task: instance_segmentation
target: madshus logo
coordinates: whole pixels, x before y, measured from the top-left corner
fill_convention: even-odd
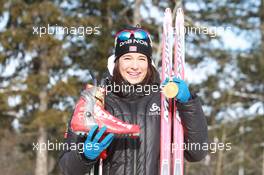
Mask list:
[[[155,103],[153,103],[150,109],[149,115],[153,116],[154,115],[160,115],[160,107]]]

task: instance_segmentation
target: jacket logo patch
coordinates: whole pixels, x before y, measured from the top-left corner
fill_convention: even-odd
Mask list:
[[[155,103],[153,103],[150,109],[149,115],[160,115],[160,107]]]

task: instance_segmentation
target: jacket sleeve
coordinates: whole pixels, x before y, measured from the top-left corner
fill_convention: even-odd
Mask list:
[[[184,155],[185,159],[191,162],[199,161],[205,157],[207,153],[207,150],[203,150],[202,148],[204,144],[208,144],[208,135],[207,124],[206,119],[204,115],[200,101],[200,100],[196,95],[192,95],[192,98],[186,103],[181,103],[177,102],[177,106],[179,113],[180,116],[183,123],[184,131],[184,138],[185,148]]]
[[[77,146],[77,148],[76,147],[79,143],[83,143],[83,138],[82,138],[79,136],[68,130],[67,135],[67,137],[64,144],[66,145],[67,144],[69,146],[63,146],[63,149],[66,148],[68,149],[62,151],[60,156],[59,159],[59,165],[61,172],[65,175],[83,175],[91,171],[92,166],[96,164],[97,160],[92,161],[85,158],[81,151],[76,149],[80,147],[82,146]]]

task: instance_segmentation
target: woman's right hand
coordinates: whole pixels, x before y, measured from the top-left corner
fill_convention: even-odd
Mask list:
[[[103,135],[107,129],[105,126],[101,128],[101,129],[95,136],[95,134],[98,129],[98,125],[95,125],[90,131],[88,135],[84,144],[84,155],[87,159],[94,160],[110,145],[113,140],[114,136],[114,134],[112,133],[106,135],[106,137],[99,142],[100,139]]]

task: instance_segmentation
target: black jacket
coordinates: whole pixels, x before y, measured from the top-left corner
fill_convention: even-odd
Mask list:
[[[145,95],[141,93],[134,93],[123,96],[118,95],[114,93],[107,94],[105,101],[105,107],[110,113],[126,122],[140,125],[141,131],[139,138],[115,138],[107,150],[108,156],[103,162],[103,174],[108,175],[158,175],[160,162],[159,158],[160,150],[160,92],[153,92],[149,95]],[[186,103],[177,103],[177,107],[183,123],[184,129],[184,142],[187,143],[203,144],[208,142],[207,125],[206,120],[201,107],[200,101],[196,95],[192,95],[192,98]],[[91,170],[92,164],[98,166],[98,160],[94,161],[85,160],[84,156],[76,151],[66,151],[61,157],[59,163],[62,172],[66,175],[83,175]],[[202,150],[185,150],[184,155],[186,160],[191,161],[198,161],[204,158],[207,152]],[[76,137],[76,135],[68,131],[68,135],[67,142],[83,142],[84,138]],[[152,112],[154,107],[157,111]]]

